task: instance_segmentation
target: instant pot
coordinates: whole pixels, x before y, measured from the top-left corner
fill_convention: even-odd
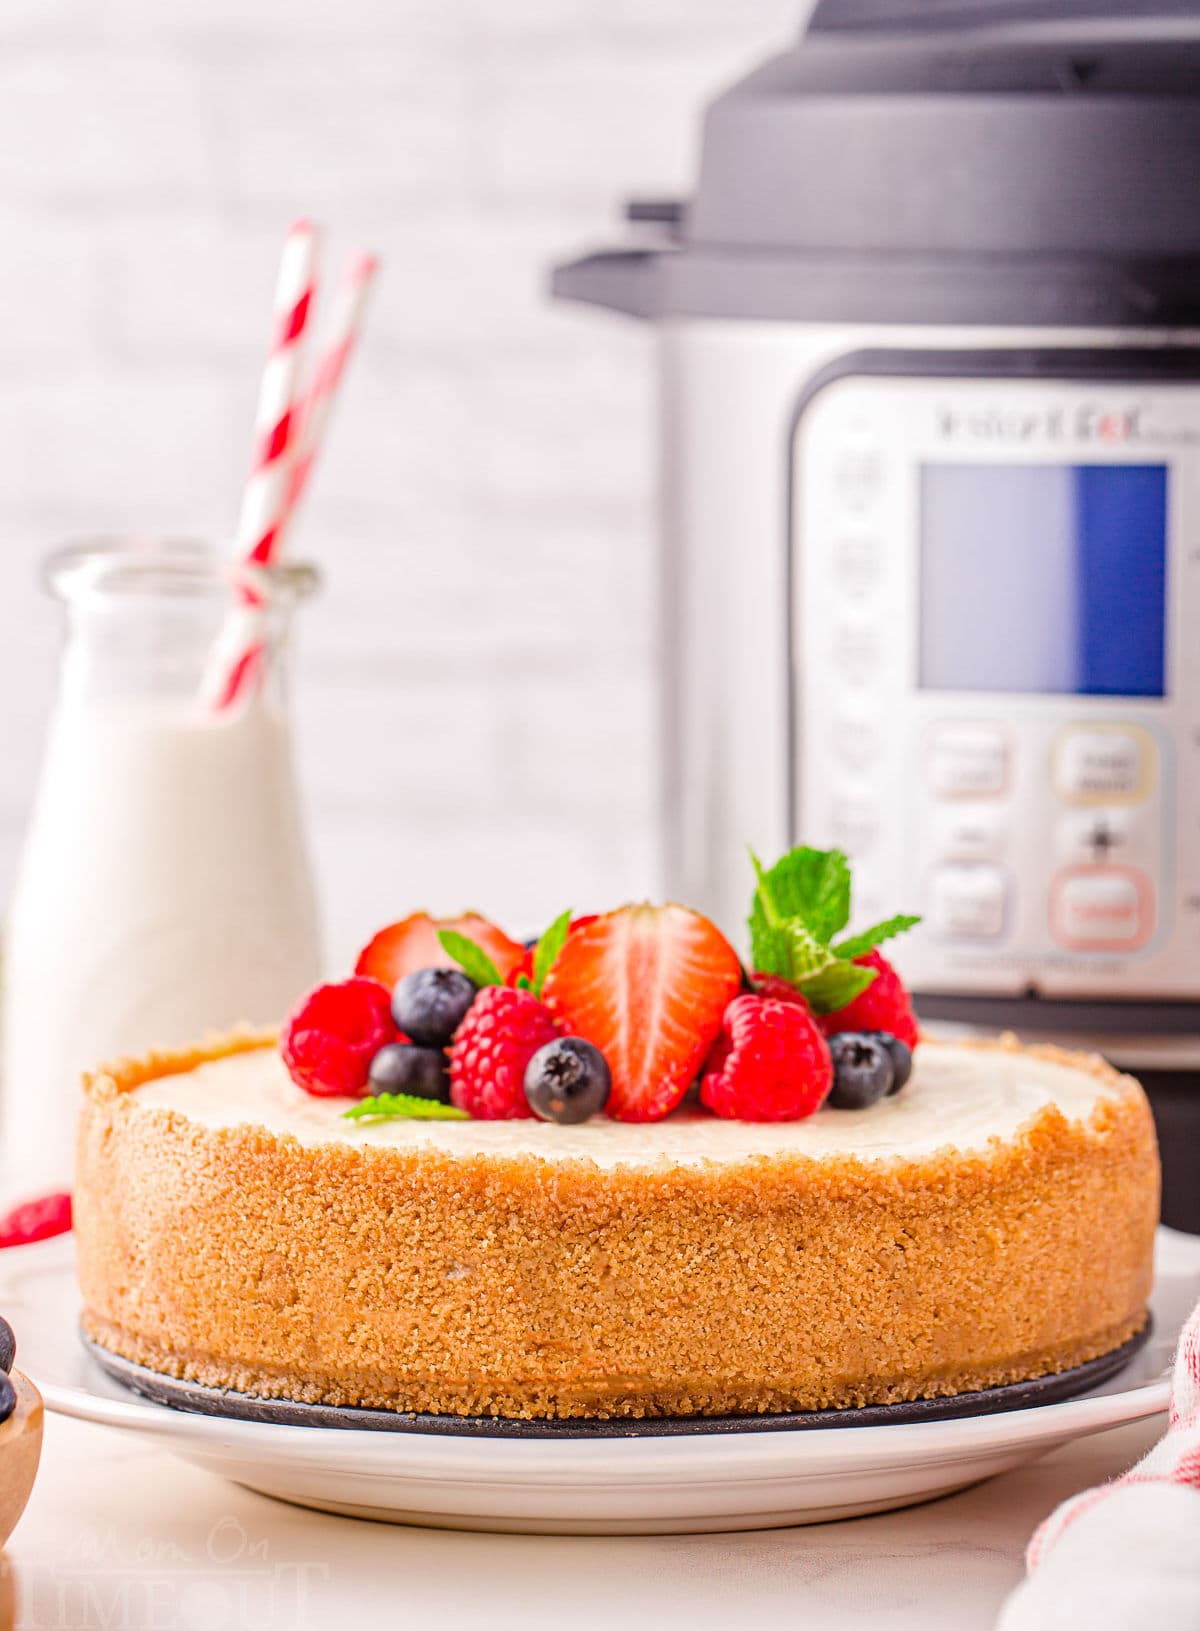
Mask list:
[[[755,70],[708,106],[694,196],[632,205],[630,243],[559,267],[553,292],[655,323],[662,344],[665,887],[704,908],[741,940],[748,889],[747,845],[770,856],[799,841],[844,847],[855,863],[857,921],[913,909],[925,920],[894,952],[926,1018],[1087,1040],[1149,1081],[1171,1161],[1187,1156],[1172,1220],[1200,1226],[1200,24],[1185,6],[991,0],[823,0],[798,44]]]

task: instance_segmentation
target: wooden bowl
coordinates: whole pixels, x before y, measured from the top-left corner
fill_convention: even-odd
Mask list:
[[[0,1427],[0,1548],[6,1543],[25,1507],[32,1489],[40,1457],[43,1429],[43,1405],[40,1395],[31,1382],[15,1369],[10,1376],[17,1396],[16,1412]]]

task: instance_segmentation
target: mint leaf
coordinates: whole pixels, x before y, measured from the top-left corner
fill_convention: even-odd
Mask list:
[[[799,847],[789,852],[767,870],[750,851],[758,883],[751,905],[749,925],[754,970],[780,975],[798,986],[816,1013],[830,1013],[843,1007],[868,987],[876,975],[873,969],[855,966],[853,961],[884,939],[913,927],[920,919],[899,914],[856,935],[829,944],[850,919],[851,881],[848,859],[842,851]]]
[[[546,977],[561,951],[569,933],[571,920],[571,909],[567,909],[555,919],[538,940],[534,955],[532,988],[535,995],[540,999]]]
[[[792,918],[776,932],[783,937],[787,947],[789,966],[788,978],[798,985],[816,976],[836,962],[835,955],[828,946],[820,941],[801,923]]]
[[[823,851],[799,846],[785,855],[768,870],[764,870],[757,857],[751,854],[758,881],[757,895],[770,922],[798,917],[817,940],[827,942],[847,924],[850,914],[850,868],[845,854],[839,850]]]
[[[832,949],[839,959],[851,960],[868,952],[883,941],[912,929],[921,921],[919,916],[898,914],[857,934],[837,942]]]
[[[415,1095],[384,1093],[358,1101],[343,1113],[343,1118],[355,1121],[376,1121],[398,1119],[437,1120],[460,1120],[471,1119],[467,1112],[447,1104]]]
[[[835,959],[829,966],[801,983],[802,992],[814,1012],[820,1014],[831,1013],[843,1008],[869,986],[876,977],[876,970]]]
[[[503,980],[495,964],[483,949],[467,937],[453,930],[438,930],[438,938],[441,946],[477,986],[503,985]]]

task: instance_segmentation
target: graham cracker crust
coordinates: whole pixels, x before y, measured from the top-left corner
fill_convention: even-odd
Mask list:
[[[452,1414],[572,1418],[772,1412],[877,1404],[974,1391],[1064,1370],[1118,1348],[1145,1323],[1158,1204],[1158,1160],[1150,1112],[1138,1085],[1093,1057],[1029,1049],[1096,1075],[1107,1089],[1085,1124],[1047,1105],[1012,1138],[970,1153],[946,1148],[918,1161],[780,1156],[687,1166],[598,1168],[593,1162],[331,1144],[313,1148],[250,1126],[208,1129],[173,1111],[138,1107],[137,1086],[274,1040],[246,1032],[185,1052],[123,1062],[88,1079],[80,1131],[74,1217],[86,1332],[124,1358],[177,1378],[272,1398]]]

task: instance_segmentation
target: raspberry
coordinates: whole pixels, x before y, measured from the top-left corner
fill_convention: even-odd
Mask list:
[[[779,1121],[803,1119],[816,1111],[829,1093],[833,1077],[830,1049],[813,1016],[800,1004],[749,994],[736,998],[725,1010],[722,1032],[701,1085],[701,1101],[719,1117],[749,1121]]]
[[[57,1191],[17,1205],[0,1218],[0,1248],[33,1243],[70,1231],[72,1225],[72,1209],[71,1194]]]
[[[807,1006],[807,1002],[801,990],[782,976],[771,973],[754,972],[750,979],[755,993],[765,998]]]
[[[387,987],[372,978],[358,976],[339,983],[319,986],[305,996],[289,1016],[281,1034],[280,1051],[293,1082],[312,1095],[360,1097],[368,1090],[368,1075],[373,1056],[386,1044],[404,1040],[391,1018],[391,995]]]
[[[840,1010],[821,1016],[821,1026],[827,1036],[842,1032],[888,1032],[911,1049],[915,1047],[919,1039],[919,1032],[908,994],[895,970],[878,950],[874,950],[854,959],[856,964],[877,970],[875,978],[867,988]]]
[[[524,1092],[525,1067],[540,1048],[562,1034],[548,1010],[531,993],[491,985],[482,990],[457,1031],[450,1053],[451,1103],[479,1119],[514,1119],[533,1116]]]

